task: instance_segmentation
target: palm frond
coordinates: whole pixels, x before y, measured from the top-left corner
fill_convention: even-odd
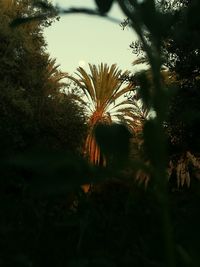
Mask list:
[[[130,100],[120,100],[120,96],[121,97],[132,90],[133,88],[132,84],[125,84],[125,81],[120,78],[124,75],[128,75],[130,73],[127,71],[123,72],[117,68],[117,64],[112,64],[110,67],[106,64],[101,63],[101,64],[97,66],[92,64],[89,64],[90,73],[87,73],[83,68],[79,67],[76,73],[77,77],[69,76],[67,77],[75,82],[82,90],[88,101],[88,105],[94,107],[90,109],[91,112],[89,118],[89,125],[91,129],[86,140],[85,147],[91,162],[95,164],[99,164],[103,157],[103,161],[105,164],[105,158],[101,154],[98,146],[96,143],[94,136],[94,126],[99,123],[111,123],[115,119],[115,115],[123,114],[126,118],[131,112],[131,106],[133,107]]]

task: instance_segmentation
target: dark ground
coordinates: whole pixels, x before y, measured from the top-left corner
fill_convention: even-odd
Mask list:
[[[104,182],[86,196],[81,190],[75,190],[59,196],[49,196],[37,197],[29,193],[28,186],[23,180],[18,178],[12,181],[1,183],[1,195],[0,208],[1,212],[0,227],[0,266],[35,266],[54,266],[59,267],[68,266],[72,267],[79,266],[83,267],[96,266],[139,266],[165,266],[163,235],[161,224],[159,205],[150,189],[145,190],[135,185],[131,185],[121,181]],[[200,266],[199,248],[200,232],[199,228],[200,222],[199,208],[200,204],[200,183],[194,182],[189,189],[169,190],[169,198],[177,266]]]

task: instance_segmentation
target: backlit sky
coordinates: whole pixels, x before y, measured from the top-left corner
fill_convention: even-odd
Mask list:
[[[45,30],[45,37],[48,44],[48,51],[52,57],[57,59],[57,63],[60,64],[62,70],[72,74],[80,64],[87,69],[87,67],[83,65],[89,63],[98,65],[100,62],[111,64],[116,63],[119,68],[123,70],[130,69],[128,70],[133,70],[133,66],[131,64],[135,57],[132,53],[129,47],[130,43],[137,38],[131,28],[129,29],[122,30],[118,23],[114,23],[102,18],[93,16],[76,14],[72,14],[68,15],[62,15],[60,21],[56,22],[50,27]],[[93,0],[52,0],[53,3],[65,8],[73,7],[96,8]],[[114,4],[108,15],[122,21],[125,18],[117,4]]]

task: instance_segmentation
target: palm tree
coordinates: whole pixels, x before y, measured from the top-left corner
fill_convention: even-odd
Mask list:
[[[100,150],[95,140],[94,131],[96,125],[100,123],[110,124],[115,121],[119,121],[121,117],[129,116],[132,108],[131,105],[132,102],[128,99],[122,97],[127,93],[134,89],[131,83],[125,83],[122,77],[127,77],[129,74],[128,70],[123,72],[117,68],[116,64],[112,64],[110,67],[106,64],[101,63],[98,67],[95,65],[89,64],[90,74],[89,74],[81,67],[78,68],[76,74],[78,78],[71,76],[67,76],[81,89],[84,94],[84,100],[87,113],[88,117],[89,131],[86,140],[85,144],[84,151],[88,156],[91,163],[96,164],[100,164],[105,165],[105,157],[101,155]]]
[[[46,68],[46,72],[44,74],[45,77],[44,77],[47,82],[44,86],[46,86],[46,88],[44,88],[44,90],[47,95],[47,96],[52,97],[55,95],[60,95],[58,94],[63,92],[62,91],[66,88],[67,85],[64,79],[68,77],[68,74],[65,72],[63,72],[59,69],[60,65],[58,64],[56,64],[56,60],[54,57],[53,59],[48,56],[48,60]],[[59,94],[61,95],[63,94]]]

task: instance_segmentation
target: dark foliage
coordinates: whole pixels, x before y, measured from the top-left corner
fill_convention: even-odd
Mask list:
[[[110,9],[113,3],[113,0],[95,0],[95,2],[99,10],[99,12],[103,14],[108,12]]]
[[[178,19],[171,29],[169,35],[164,44],[164,53],[166,57],[166,64],[170,71],[176,73],[177,81],[177,93],[172,99],[171,104],[169,108],[168,127],[172,145],[173,145],[173,151],[177,153],[189,150],[199,154],[200,149],[199,134],[198,126],[200,122],[200,117],[199,106],[200,96],[199,89],[200,85],[199,81],[200,67],[200,58],[199,54],[200,44],[200,40],[199,35],[200,31],[198,15],[196,17],[196,10],[200,10],[199,1],[186,1],[181,8],[176,11],[177,17]]]
[[[52,87],[52,80],[46,78],[46,74],[49,64],[48,56],[44,53],[45,47],[41,29],[36,26],[36,32],[29,29],[36,21],[31,19],[24,23],[19,23],[13,28],[7,27],[13,18],[18,18],[19,13],[12,16],[11,8],[6,16],[1,2],[0,15],[0,33],[2,42],[0,44],[0,117],[1,121],[0,132],[1,142],[0,183],[0,266],[41,267],[45,266],[70,267],[118,266],[173,267],[200,266],[199,249],[199,225],[200,221],[199,210],[199,184],[196,180],[189,189],[184,188],[172,191],[170,186],[166,188],[164,169],[166,155],[164,149],[162,128],[166,110],[166,101],[159,87],[159,71],[156,67],[160,59],[160,55],[155,56],[152,52],[158,52],[156,46],[148,47],[153,76],[153,82],[158,91],[148,92],[148,104],[156,109],[157,118],[150,120],[145,126],[145,144],[153,171],[154,178],[146,190],[133,183],[133,178],[117,170],[91,167],[81,158],[72,153],[79,148],[85,127],[83,113],[71,96],[59,93],[60,87]],[[112,157],[116,155],[119,161],[127,160],[129,134],[123,126],[113,124],[111,128],[102,126],[96,131],[98,141],[104,151]],[[192,105],[198,111],[197,100],[198,74],[192,81],[190,78],[194,70],[198,69],[198,58],[194,66],[184,71],[184,66],[176,62],[172,69],[176,67],[181,94],[187,92],[181,99],[179,109]],[[154,1],[143,1],[141,12],[146,26],[153,35],[152,44],[161,44],[160,27],[156,28],[163,19],[155,16]],[[198,28],[196,21],[196,9],[199,5],[197,1],[191,1],[191,14],[187,5],[184,13],[192,19],[192,25]],[[180,47],[176,38],[182,28],[181,38],[185,37],[188,25],[181,24],[172,47]],[[82,192],[79,185],[94,182],[88,195]],[[180,54],[175,51],[181,60],[188,56],[188,42]],[[41,7],[48,10],[47,1],[33,1]],[[25,10],[30,1],[17,0]],[[123,5],[131,7],[131,1],[117,1],[122,3],[123,10],[127,11]],[[42,24],[51,23],[51,19],[46,21],[42,15]],[[173,130],[173,121],[168,120],[168,124]],[[133,24],[139,33],[140,25]],[[187,128],[194,129],[196,123]],[[152,9],[145,10],[145,4]],[[177,105],[178,94],[174,100]],[[130,16],[131,22],[137,22]],[[180,113],[180,122],[184,119]],[[160,42],[153,42],[154,37]],[[38,14],[27,14],[33,17]],[[185,138],[182,144],[188,143]],[[194,92],[193,98],[188,97]],[[173,109],[170,105],[170,115]],[[148,89],[145,82],[144,88]],[[179,1],[187,4],[187,1]]]
[[[82,139],[86,130],[85,121],[83,111],[70,94],[60,92],[66,87],[60,80],[66,75],[58,70],[54,62],[49,59],[49,55],[45,52],[46,44],[42,32],[43,26],[46,25],[43,20],[36,22],[26,24],[13,29],[9,27],[9,22],[19,14],[23,17],[30,8],[31,2],[16,1],[14,4],[12,1],[8,5],[1,3],[0,18],[0,33],[1,37],[0,52],[1,61],[0,64],[0,88],[1,92],[0,101],[0,117],[1,121],[0,132],[1,145],[0,143],[1,156],[8,155],[25,151],[36,147],[45,147],[48,149],[75,150],[80,149],[82,143]],[[51,17],[49,14],[49,23],[50,24]]]

